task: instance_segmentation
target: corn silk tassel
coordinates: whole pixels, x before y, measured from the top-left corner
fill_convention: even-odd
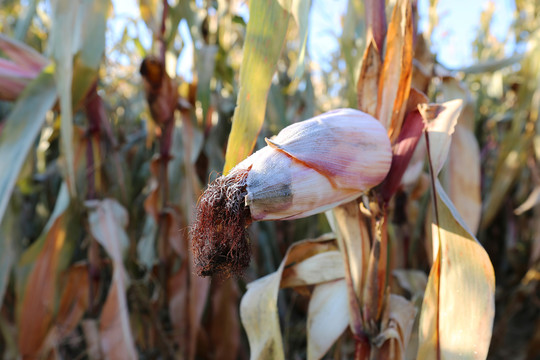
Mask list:
[[[392,157],[391,145],[386,130],[378,120],[363,112],[351,109],[337,109],[288,126],[272,139],[266,139],[267,146],[253,154],[233,168],[228,175],[220,177],[210,184],[200,198],[197,207],[197,217],[190,231],[194,259],[198,274],[202,276],[218,275],[223,276],[240,273],[249,266],[251,249],[246,227],[254,221],[302,218],[322,212],[355,199],[384,180],[390,168]]]

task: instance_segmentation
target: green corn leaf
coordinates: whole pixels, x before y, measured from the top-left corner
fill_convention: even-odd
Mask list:
[[[54,66],[50,65],[34,80],[28,85],[21,95],[5,121],[5,125],[0,135],[0,159],[4,159],[0,164],[0,222],[5,212],[19,173],[28,154],[40,130],[45,119],[45,115],[55,103],[57,96],[57,91],[54,76]]]
[[[278,60],[284,43],[289,21],[289,13],[275,0],[267,1],[255,0],[250,2],[250,17],[247,27],[246,37],[240,74],[240,88],[237,103],[237,108],[234,114],[232,128],[228,142],[224,172],[226,173],[239,162],[248,156],[252,151],[264,120],[267,96]]]

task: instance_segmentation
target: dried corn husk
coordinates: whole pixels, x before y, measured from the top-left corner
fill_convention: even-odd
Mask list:
[[[209,186],[200,199],[197,211],[197,219],[191,231],[194,259],[201,275],[236,272],[240,271],[249,264],[249,249],[246,228],[252,221],[300,218],[324,211],[354,199],[382,181],[388,173],[392,159],[391,145],[385,129],[378,120],[361,111],[349,109],[338,109],[292,125],[284,129],[272,140],[266,139],[268,145],[241,162],[227,175],[219,178]]]
[[[291,125],[284,129],[272,140],[266,139],[268,145],[245,160],[230,172],[248,169],[246,205],[250,209],[252,220],[294,219],[325,211],[342,203],[352,200],[379,183],[385,178],[390,166],[392,156],[390,142],[382,125],[374,118],[360,111],[351,109],[339,109],[321,115],[314,118]]]

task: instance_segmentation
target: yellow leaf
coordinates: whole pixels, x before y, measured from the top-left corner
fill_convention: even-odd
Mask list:
[[[466,226],[437,180],[436,188],[437,192],[436,202],[439,224],[433,224],[433,236],[439,243],[437,256],[429,277],[420,318],[419,347],[418,359],[485,359],[489,348],[495,309],[495,279],[493,267],[485,250],[468,230]]]
[[[450,136],[453,132],[459,111],[459,104],[443,103],[443,111],[437,112],[428,123],[428,151],[433,183],[435,216],[432,231],[434,255],[435,260],[429,276],[421,312],[419,330],[419,344],[418,359],[485,359],[489,348],[495,309],[495,282],[494,271],[487,253],[473,235],[436,178],[446,159],[450,145]]]

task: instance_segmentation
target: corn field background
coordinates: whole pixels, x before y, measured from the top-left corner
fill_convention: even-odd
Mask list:
[[[306,47],[313,3],[309,0],[217,0],[213,1],[139,0],[136,18],[118,14],[109,0],[0,1],[0,358],[7,359],[517,359],[540,359],[540,120],[540,1],[515,0],[513,20],[505,40],[494,35],[495,3],[486,2],[472,46],[473,66],[451,70],[438,63],[433,34],[439,25],[438,0],[428,1],[427,26],[420,30],[417,0],[349,0],[336,39],[339,45],[325,67],[312,60]],[[189,230],[195,220],[197,202],[207,184],[228,171],[286,126],[338,108],[355,108],[375,116],[387,129],[393,152],[392,169],[382,183],[356,201],[341,205],[332,211],[300,219],[254,222],[249,228],[251,264],[243,273],[230,277],[199,277],[194,265]],[[193,68],[182,68],[184,51],[192,43]],[[331,0],[318,6],[334,6]]]

